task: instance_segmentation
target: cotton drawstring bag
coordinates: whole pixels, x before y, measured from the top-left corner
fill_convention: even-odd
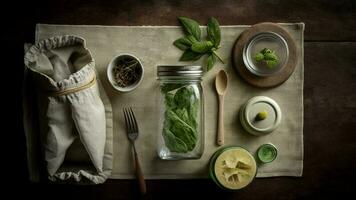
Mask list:
[[[71,181],[96,184],[104,182],[110,174],[112,165],[110,161],[111,155],[104,155],[109,153],[107,146],[113,144],[107,141],[105,110],[104,105],[100,97],[98,80],[95,69],[95,64],[90,52],[86,47],[84,39],[76,36],[58,36],[41,41],[29,48],[25,54],[24,60],[26,68],[31,75],[38,92],[38,103],[40,123],[42,150],[48,177],[51,181],[67,182]]]

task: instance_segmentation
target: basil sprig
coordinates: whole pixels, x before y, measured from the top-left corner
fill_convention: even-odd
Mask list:
[[[180,61],[195,61],[199,59],[206,54],[208,55],[207,62],[207,72],[213,67],[216,62],[217,57],[223,64],[224,62],[220,56],[216,52],[219,48],[220,43],[221,39],[221,33],[218,21],[213,17],[208,21],[207,28],[207,39],[203,40],[201,36],[201,30],[198,23],[191,19],[184,17],[178,17],[179,20],[184,30],[185,36],[178,39],[173,42],[176,47],[184,51],[184,52],[180,58]]]

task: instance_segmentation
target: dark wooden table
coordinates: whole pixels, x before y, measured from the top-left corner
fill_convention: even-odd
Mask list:
[[[17,45],[10,45],[9,49],[14,52],[18,52],[16,64],[22,65],[22,42],[34,42],[35,23],[73,24],[130,25],[178,25],[177,16],[188,16],[197,20],[202,24],[206,23],[210,16],[215,16],[222,25],[245,24],[253,24],[266,21],[275,22],[305,22],[306,26],[305,35],[305,44],[304,127],[304,172],[302,178],[292,178],[284,177],[257,179],[246,189],[236,192],[225,192],[216,187],[211,180],[147,180],[148,190],[147,199],[155,199],[188,198],[194,195],[198,197],[224,199],[293,199],[310,197],[317,198],[325,197],[330,198],[351,193],[356,185],[356,113],[356,1],[352,0],[313,1],[307,0],[225,0],[215,1],[211,0],[193,1],[186,0],[164,1],[157,0],[135,1],[125,1],[113,0],[103,1],[81,0],[58,0],[52,1],[25,3],[20,20],[16,20],[15,28],[2,41],[6,44],[10,44],[15,41]],[[108,180],[105,184],[97,186],[79,186],[40,184],[29,183],[27,176],[25,138],[21,127],[13,134],[20,143],[16,143],[17,149],[15,156],[17,164],[10,169],[17,172],[15,176],[16,188],[23,187],[12,195],[25,194],[32,198],[65,199],[131,199],[139,197],[136,182],[129,180]],[[15,101],[18,115],[13,118],[18,128],[22,122],[21,113],[21,97]],[[21,90],[21,83],[14,86],[17,92]]]

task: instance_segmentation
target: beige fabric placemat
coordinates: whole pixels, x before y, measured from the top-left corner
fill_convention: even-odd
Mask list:
[[[87,40],[87,44],[96,62],[96,67],[113,107],[114,133],[114,158],[111,178],[118,179],[134,178],[130,148],[124,127],[122,108],[126,106],[132,106],[135,112],[141,132],[136,145],[145,177],[149,179],[168,179],[175,178],[179,179],[208,178],[208,163],[211,156],[219,147],[215,145],[215,139],[217,128],[217,98],[213,86],[215,73],[222,68],[227,70],[229,78],[229,85],[225,102],[225,145],[241,145],[254,154],[261,144],[270,142],[274,144],[279,150],[277,159],[273,162],[259,167],[257,177],[284,176],[301,176],[303,165],[303,63],[303,45],[304,23],[298,23],[294,24],[281,24],[292,36],[296,41],[299,57],[298,65],[291,77],[284,83],[278,87],[271,89],[260,89],[249,85],[241,79],[231,65],[231,50],[236,39],[242,31],[249,27],[245,25],[237,26],[223,26],[221,47],[218,52],[227,61],[225,65],[218,62],[215,67],[204,76],[203,85],[205,97],[205,152],[201,159],[197,160],[171,161],[163,161],[158,158],[156,151],[156,137],[158,133],[157,127],[158,119],[157,113],[158,107],[156,99],[159,91],[156,76],[156,66],[160,64],[204,64],[204,59],[194,62],[177,62],[182,52],[171,43],[183,34],[180,27],[166,26],[124,26],[50,25],[38,24],[36,32],[36,41],[57,35],[71,34],[83,37]],[[249,135],[242,128],[237,117],[240,106],[250,98],[259,95],[269,96],[278,102],[283,114],[282,122],[279,128],[271,134],[259,137]],[[106,69],[108,64],[113,57],[121,53],[130,53],[141,59],[145,72],[143,81],[137,89],[128,93],[119,93],[112,88],[106,77]]]

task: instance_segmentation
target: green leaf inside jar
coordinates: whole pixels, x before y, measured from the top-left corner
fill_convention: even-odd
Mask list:
[[[166,146],[171,152],[184,153],[191,151],[196,147],[198,140],[198,124],[199,100],[196,95],[193,86],[176,84],[164,84],[160,87],[162,92],[165,97],[165,116],[163,125],[163,129],[162,133]],[[166,89],[170,88],[171,90]]]

